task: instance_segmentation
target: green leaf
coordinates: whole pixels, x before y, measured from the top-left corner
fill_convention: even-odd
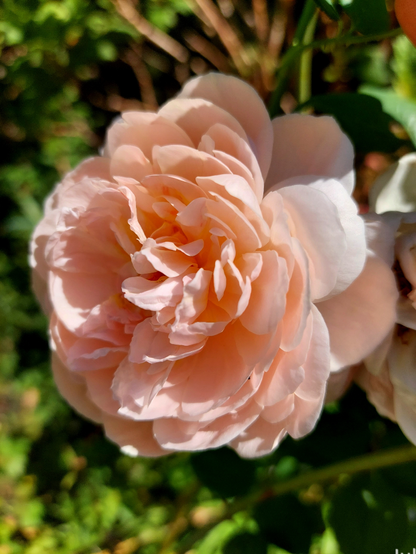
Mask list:
[[[242,459],[233,451],[227,448],[220,448],[222,449],[208,451],[194,454],[191,459],[192,466],[196,474],[203,484],[224,497],[228,497],[246,494],[254,483],[255,473],[255,467],[253,463],[247,460]]]
[[[10,46],[14,45],[19,44],[23,41],[24,36],[22,30],[15,26],[9,22],[5,21],[0,21],[0,45],[4,42],[6,46]]]
[[[227,543],[223,549],[223,554],[267,554],[268,547],[267,542],[259,533],[255,535],[251,533],[246,532],[235,536]]]
[[[395,152],[404,142],[391,133],[389,126],[392,118],[383,111],[382,103],[375,98],[371,98],[366,94],[348,93],[313,96],[304,106],[310,106],[320,113],[333,115],[344,131],[348,134],[354,145],[356,150],[363,153],[374,151],[387,152]]]
[[[386,5],[386,0],[340,0],[340,3],[347,14],[351,19],[356,30],[364,35],[387,32],[389,30],[390,20]]]
[[[340,487],[335,494],[328,515],[329,522],[335,533],[343,554],[367,554],[371,552],[379,554],[390,554],[401,548],[406,539],[408,528],[405,500],[385,482],[379,474],[357,476]]]
[[[330,0],[314,0],[316,4],[327,16],[333,20],[337,20],[336,21],[340,19],[340,17],[337,11]]]
[[[393,89],[385,89],[372,86],[364,86],[360,88],[360,92],[364,95],[368,95],[377,99],[381,102],[384,112],[386,112],[403,126],[407,132],[412,142],[416,147],[416,102],[403,97],[395,92]]]
[[[223,521],[214,527],[203,539],[198,548],[198,554],[219,554],[222,550],[223,545],[239,530],[238,525],[234,520],[230,520],[226,521]]]
[[[358,79],[359,82],[379,86],[386,86],[390,85],[392,78],[391,64],[384,51],[381,49],[379,44],[372,44],[364,47],[360,46],[352,47],[348,49],[347,54],[350,60],[349,70],[353,79]]]
[[[268,499],[255,507],[254,516],[258,524],[260,529],[268,541],[294,554],[305,554],[309,552],[312,536],[323,531],[323,523],[319,511],[316,507],[303,505],[294,495],[284,495],[284,496]]]
[[[416,98],[416,48],[405,35],[403,35],[396,38],[392,43],[394,55],[391,65],[395,74],[394,89],[401,95],[408,98]]]
[[[106,61],[115,61],[118,55],[116,47],[110,42],[105,40],[97,41],[97,53],[100,59]]]

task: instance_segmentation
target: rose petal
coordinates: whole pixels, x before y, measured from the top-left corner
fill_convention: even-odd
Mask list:
[[[232,332],[227,329],[219,335],[209,338],[205,348],[201,351],[186,360],[190,373],[184,389],[182,404],[182,410],[186,413],[193,415],[201,414],[214,407],[220,405],[230,396],[239,390],[249,376],[253,368],[248,367],[238,352]]]
[[[375,212],[380,214],[393,211],[402,212],[412,212],[416,211],[416,192],[414,184],[416,179],[416,153],[411,153],[402,157],[377,179],[371,188],[369,195],[369,202],[370,206]]]
[[[200,422],[187,422],[176,419],[178,418],[161,419],[154,421],[154,430],[156,439],[164,448],[168,448],[174,450],[203,450],[209,448],[217,448],[228,443],[243,431],[247,427],[257,419],[260,408],[253,402],[249,402],[236,413],[227,414],[216,419],[200,428],[202,426]]]
[[[179,97],[163,105],[159,112],[160,115],[172,121],[184,130],[191,139],[195,147],[197,146],[210,127],[216,124],[221,124],[230,129],[243,139],[247,140],[246,134],[243,128],[233,115],[228,111],[217,105],[201,98],[189,99],[183,99]]]
[[[281,188],[279,192],[283,198],[284,204],[293,222],[294,232],[308,255],[310,263],[309,267],[311,275],[311,292],[313,300],[317,300],[326,296],[333,290],[337,282],[339,272],[347,247],[347,242],[344,230],[341,224],[337,208],[326,194],[309,186],[292,184]]]
[[[117,149],[122,145],[131,145],[139,148],[147,159],[152,160],[152,150],[155,145],[161,146],[173,144],[193,147],[192,142],[186,133],[178,125],[158,114],[146,112],[126,112],[122,114],[122,118],[117,119],[109,129],[107,133],[105,152],[105,156],[112,157]]]
[[[319,303],[318,307],[324,318],[329,331],[332,357],[330,369],[335,370],[357,363],[370,354],[387,334],[395,322],[395,306],[397,298],[397,292],[395,280],[393,274],[384,261],[377,257],[369,256],[364,270],[349,288],[339,295],[329,300]]]
[[[103,414],[103,422],[106,435],[108,438],[120,446],[122,451],[127,455],[136,456],[156,457],[168,454],[169,451],[161,447],[154,438],[153,425],[152,421],[133,421],[121,416],[116,417],[108,414]]]
[[[132,178],[139,181],[144,177],[152,173],[153,168],[151,163],[144,155],[139,147],[131,145],[121,145],[116,150],[111,158],[110,171],[113,176],[123,176]]]
[[[246,132],[253,150],[259,162],[263,175],[266,176],[270,166],[271,156],[271,148],[273,133],[269,117],[262,101],[255,91],[243,81],[231,76],[212,73],[208,75],[192,79],[186,83],[178,97],[183,98],[203,98],[222,108],[236,118]],[[250,106],[249,111],[246,106]]]
[[[125,298],[130,302],[143,309],[155,311],[161,310],[165,307],[170,306],[176,306],[182,297],[183,289],[182,276],[177,276],[165,280],[161,282],[148,280],[142,277],[132,277],[123,281],[122,288]]]
[[[259,202],[261,201],[264,191],[264,183],[258,161],[253,152],[245,140],[244,140],[236,133],[224,125],[214,124],[207,132],[205,136],[210,138],[214,141],[213,150],[213,154],[221,160],[228,159],[221,156],[227,153],[235,159],[240,161],[249,171],[252,179],[253,185],[253,189]]]
[[[284,424],[281,422],[274,424],[268,422],[260,416],[247,429],[231,442],[231,446],[235,449],[240,456],[244,458],[255,458],[269,454],[277,447],[287,434]]]
[[[278,324],[284,316],[286,305],[286,295],[289,283],[286,262],[273,251],[261,252],[262,260],[262,268],[259,277],[252,282],[250,300],[246,309],[240,318],[240,322],[252,333],[261,335],[271,333],[275,330]]]
[[[363,269],[366,259],[366,247],[364,223],[358,214],[357,206],[343,187],[338,181],[321,179],[314,182],[311,186],[317,190],[324,192],[337,208],[340,222],[345,232],[346,243],[347,247],[342,258],[338,273],[336,284],[330,295],[338,294],[344,290],[356,279]]]
[[[303,175],[312,175],[323,176],[337,179],[342,183],[349,194],[353,191],[355,180],[353,165],[354,154],[352,144],[333,118],[328,116],[317,117],[298,114],[291,114],[277,118],[272,121],[274,136],[272,163],[266,180],[265,189],[267,190],[290,178]]]

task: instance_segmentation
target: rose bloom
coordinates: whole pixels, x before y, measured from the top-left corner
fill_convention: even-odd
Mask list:
[[[370,197],[371,208],[383,215],[370,214],[366,219],[369,232],[369,245],[394,268],[400,294],[397,304],[396,324],[386,338],[372,354],[364,360],[363,365],[351,375],[367,393],[368,398],[380,414],[398,422],[405,435],[416,445],[416,192],[416,153],[405,156],[376,181]],[[402,211],[385,211],[389,209]]]
[[[175,99],[165,104],[157,113],[127,112],[109,128],[103,155],[86,161],[64,178],[46,201],[44,217],[33,235],[31,260],[36,292],[50,318],[52,367],[59,390],[76,410],[104,426],[106,435],[131,455],[156,456],[179,450],[195,451],[228,444],[244,457],[255,457],[270,453],[288,433],[298,439],[312,430],[320,414],[330,371],[358,362],[376,347],[393,323],[396,294],[393,276],[385,261],[366,254],[364,226],[351,197],[354,181],[352,145],[332,118],[291,115],[270,120],[263,102],[249,85],[234,77],[214,74],[190,80]]]

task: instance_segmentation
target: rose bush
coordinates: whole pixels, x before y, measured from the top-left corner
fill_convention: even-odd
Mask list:
[[[251,87],[234,77],[212,74],[189,81],[178,96],[155,113],[128,112],[110,127],[102,156],[85,161],[59,183],[45,204],[45,215],[33,235],[31,259],[35,290],[49,316],[53,371],[60,392],[81,414],[103,424],[107,435],[129,453],[153,457],[175,450],[199,450],[228,444],[245,457],[261,456],[273,450],[287,433],[298,439],[312,430],[320,414],[329,373],[361,360],[379,344],[393,324],[396,290],[393,275],[384,260],[366,252],[364,225],[350,196],[354,186],[353,147],[332,118],[290,114],[271,121],[261,100]]]

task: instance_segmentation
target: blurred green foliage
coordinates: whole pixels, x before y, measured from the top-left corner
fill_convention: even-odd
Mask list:
[[[62,175],[100,147],[105,129],[117,111],[130,102],[145,102],[133,68],[124,61],[133,44],[144,48],[139,32],[119,16],[110,0],[25,0],[3,0],[0,6],[0,554],[172,554],[178,552],[193,554],[368,554],[393,554],[395,548],[410,552],[416,545],[416,463],[410,463],[351,478],[343,475],[324,483],[317,482],[277,497],[273,488],[316,468],[407,443],[396,425],[380,417],[357,388],[350,391],[340,403],[328,407],[314,433],[300,442],[287,439],[274,454],[256,461],[241,460],[229,449],[193,454],[179,454],[156,460],[128,458],[103,437],[101,429],[83,420],[59,397],[50,373],[45,318],[41,315],[30,290],[27,245],[31,233],[42,212],[42,201]],[[391,117],[402,123],[414,143],[416,130],[407,127],[410,116],[397,114],[398,101],[411,110],[416,105],[415,50],[403,36],[394,41],[394,58],[378,45],[335,49],[329,53],[319,53],[322,75],[310,104],[318,111],[334,113],[355,141],[359,156],[378,148],[394,158],[397,147],[410,144],[406,135],[398,137],[391,133]],[[141,8],[150,23],[177,39],[196,22],[191,4],[182,0],[146,1]],[[174,93],[191,69],[171,62],[152,46],[147,46],[147,70],[155,85],[155,96],[160,103]],[[351,15],[357,26],[385,27],[385,13],[371,23],[361,0],[353,1]],[[365,136],[359,129],[369,109],[374,111],[374,125]],[[396,112],[381,98],[380,93],[394,95]],[[362,91],[380,99],[381,103],[356,92],[363,83],[368,87]],[[238,16],[243,18],[247,5],[238,2]],[[317,2],[336,18],[327,0]],[[337,98],[326,93],[345,92]]]

